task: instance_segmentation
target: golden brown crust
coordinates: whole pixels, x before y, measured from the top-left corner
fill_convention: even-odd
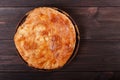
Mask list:
[[[72,23],[67,16],[59,12],[58,11],[51,8],[45,7],[41,7],[33,10],[29,13],[25,21],[22,25],[20,25],[14,37],[14,41],[17,49],[22,57],[30,66],[41,69],[53,69],[61,67],[66,63],[72,54],[75,47],[76,40],[76,36],[74,27]]]

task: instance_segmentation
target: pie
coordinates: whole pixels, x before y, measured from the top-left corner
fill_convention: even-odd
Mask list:
[[[18,26],[17,30],[14,36],[14,39],[15,45],[20,55],[27,64],[32,67],[39,69],[54,69],[59,68],[64,66],[72,55],[75,47],[76,41],[76,33],[75,28],[71,20],[63,13],[53,8],[47,7],[40,7],[32,10],[27,14],[27,16],[22,24]]]

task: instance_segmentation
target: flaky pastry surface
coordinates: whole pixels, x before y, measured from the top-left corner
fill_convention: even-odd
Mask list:
[[[21,56],[28,64],[30,66],[40,69],[53,69],[61,67],[65,65],[65,64],[68,60],[72,54],[75,47],[76,39],[76,35],[75,31],[74,26],[68,17],[62,13],[54,9],[46,7],[39,7],[41,8],[37,8],[29,12],[27,17],[25,21],[19,26],[15,34],[14,39],[15,44],[18,51]]]

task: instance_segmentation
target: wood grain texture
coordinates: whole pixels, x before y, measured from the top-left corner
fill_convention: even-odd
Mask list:
[[[120,71],[119,66],[120,68],[120,58],[119,60],[120,54],[119,56],[120,48],[120,36],[119,38],[120,32],[119,33],[120,26],[120,16],[119,18],[120,11],[120,7],[104,7],[106,8],[100,7],[62,7],[61,9],[65,10],[67,12],[71,15],[78,25],[81,35],[81,40],[80,47],[78,53],[78,54],[74,60],[71,63],[61,70],[59,71]],[[5,72],[9,71],[13,72],[20,71],[26,72],[27,71],[31,71],[33,72],[34,70],[28,67],[20,58],[17,53],[13,40],[14,35],[16,30],[16,26],[20,19],[25,13],[33,8],[34,7],[25,7],[27,8],[22,7],[12,8],[7,7],[5,8],[0,8],[0,45],[1,43],[0,48],[0,71],[5,71]]]
[[[36,80],[57,80],[55,79],[59,80],[63,79],[61,80],[81,80],[79,79],[85,80],[89,80],[87,79],[92,80],[93,80],[98,77],[98,76],[97,72],[51,72],[47,73],[41,72],[35,72],[31,73],[27,72],[21,73],[22,72],[18,73],[13,73],[7,72],[9,73],[0,73],[0,77],[1,75],[0,79],[3,80],[29,80],[27,79],[31,80],[35,79]],[[73,76],[70,76],[71,75]]]
[[[15,79],[22,80],[73,80],[119,80],[120,78],[119,72],[115,72],[115,75],[111,72],[106,73],[102,72],[90,72],[93,71],[120,71],[120,35],[120,0],[0,0],[0,80],[17,80]],[[40,6],[44,6],[57,7],[69,13],[73,18],[77,24],[80,31],[81,37],[81,41],[78,53],[71,63],[67,65],[63,68],[54,72],[42,72],[31,68],[27,66],[24,62],[19,56],[14,44],[13,39],[16,29],[16,25],[17,25],[19,21],[26,12],[34,8]],[[86,72],[80,72],[82,71],[88,71]]]
[[[71,15],[77,24],[80,32],[81,38],[82,39],[99,40],[119,40],[120,38],[120,26],[120,16],[119,18],[120,11],[120,7],[102,7],[98,8],[100,7],[63,7],[59,9],[62,9]],[[16,26],[24,14],[30,10],[34,8],[32,7],[29,7],[25,8],[0,8],[0,39],[13,39],[16,30]]]
[[[114,79],[114,76],[112,72],[47,72],[49,73],[41,72],[31,72],[33,73],[26,72],[22,73],[24,72],[8,72],[6,73],[7,72],[1,73],[0,74],[1,77],[0,78],[2,80],[15,80],[13,79],[17,80],[15,79],[22,80],[20,79],[24,80],[28,79],[27,80],[29,79],[30,80],[36,79],[37,80],[42,80],[40,79],[45,80],[54,80],[58,79],[56,80],[62,80],[60,79],[65,80],[114,80],[112,79],[117,80],[119,79],[116,78]]]
[[[72,7],[77,6],[86,6],[84,7],[89,6],[100,6],[105,7],[108,6],[106,7],[111,6],[120,6],[120,1],[118,0],[112,1],[114,0],[74,0],[76,1],[70,0],[39,0],[41,1],[37,0],[32,1],[34,0],[24,0],[26,1],[22,0],[18,1],[20,0],[1,0],[0,2],[0,6],[3,7],[7,7],[5,6],[10,7],[10,6],[13,7],[20,7],[20,6],[24,7],[29,6],[27,7],[32,6],[74,6]]]

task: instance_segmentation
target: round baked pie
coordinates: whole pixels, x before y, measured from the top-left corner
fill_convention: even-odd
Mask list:
[[[30,11],[22,24],[19,25],[15,34],[14,39],[15,44],[18,51],[21,56],[28,65],[35,68],[42,69],[54,69],[59,68],[65,65],[73,53],[75,47],[76,41],[76,35],[75,28],[71,20],[64,14],[60,12],[53,8],[45,7],[38,7],[40,8],[35,8],[35,9]]]

